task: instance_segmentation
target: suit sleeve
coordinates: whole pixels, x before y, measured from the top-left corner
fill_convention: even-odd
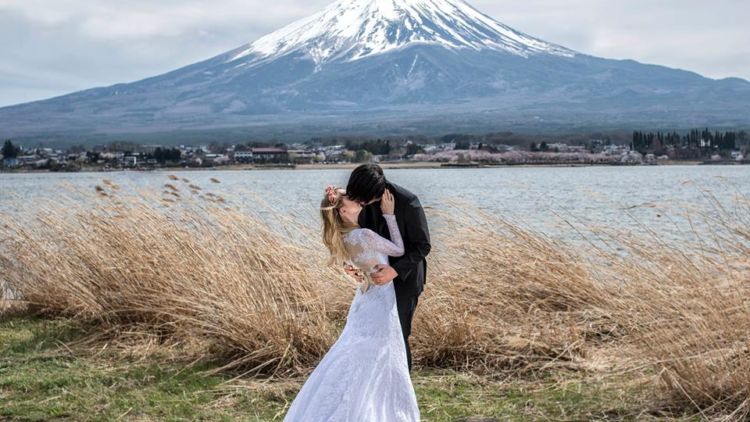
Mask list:
[[[431,246],[428,227],[424,211],[417,197],[415,197],[410,199],[410,202],[400,210],[403,214],[404,228],[406,232],[404,237],[405,249],[405,254],[401,258],[394,262],[393,267],[396,271],[401,279],[407,279],[410,275],[430,252]]]

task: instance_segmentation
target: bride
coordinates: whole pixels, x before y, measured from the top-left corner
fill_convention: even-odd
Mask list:
[[[334,263],[350,263],[364,271],[363,281],[357,290],[349,311],[345,326],[340,336],[312,373],[294,400],[284,420],[292,422],[385,422],[418,421],[420,417],[415,393],[410,378],[404,341],[397,311],[395,290],[392,282],[381,285],[374,285],[368,277],[376,265],[388,263],[388,256],[397,257],[404,254],[404,245],[394,215],[394,197],[387,189],[381,200],[381,209],[392,240],[385,239],[369,229],[360,228],[357,223],[362,207],[359,203],[348,199],[343,189],[328,187],[321,205],[321,214],[323,221],[323,238]]]

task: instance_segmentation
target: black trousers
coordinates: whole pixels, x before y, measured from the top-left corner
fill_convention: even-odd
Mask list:
[[[418,302],[419,294],[415,295],[397,295],[396,299],[399,318],[406,349],[408,365],[409,370],[411,371],[412,365],[412,359],[409,342],[409,338],[411,331],[412,320]]]

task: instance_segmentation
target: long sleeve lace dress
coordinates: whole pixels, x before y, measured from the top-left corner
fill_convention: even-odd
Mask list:
[[[340,336],[309,377],[293,402],[285,418],[289,422],[409,422],[418,421],[420,417],[416,397],[409,373],[404,342],[400,326],[393,282],[382,285],[372,285],[365,291],[358,287],[350,308],[344,328]],[[343,238],[352,263],[360,269],[370,272],[377,264],[388,264],[388,256],[403,256],[404,246],[394,215],[384,215],[389,229],[391,240],[385,239],[371,230],[359,228],[347,233]]]

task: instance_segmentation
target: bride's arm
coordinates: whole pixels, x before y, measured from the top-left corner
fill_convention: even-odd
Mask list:
[[[394,214],[387,214],[382,216],[386,219],[391,240],[389,241],[381,237],[379,238],[388,244],[387,251],[383,251],[393,257],[399,257],[403,255],[405,251],[403,240]]]
[[[386,220],[388,227],[391,240],[389,240],[379,235],[372,230],[366,229],[367,244],[373,249],[392,257],[399,257],[403,255],[405,251],[403,242],[396,220],[395,215],[391,214],[384,214],[383,216]]]
[[[371,240],[375,249],[383,253],[393,257],[399,257],[403,255],[405,251],[403,242],[394,213],[395,205],[394,197],[390,191],[386,189],[381,200],[381,210],[388,226],[391,241],[380,236],[373,232],[369,232],[374,236]]]

